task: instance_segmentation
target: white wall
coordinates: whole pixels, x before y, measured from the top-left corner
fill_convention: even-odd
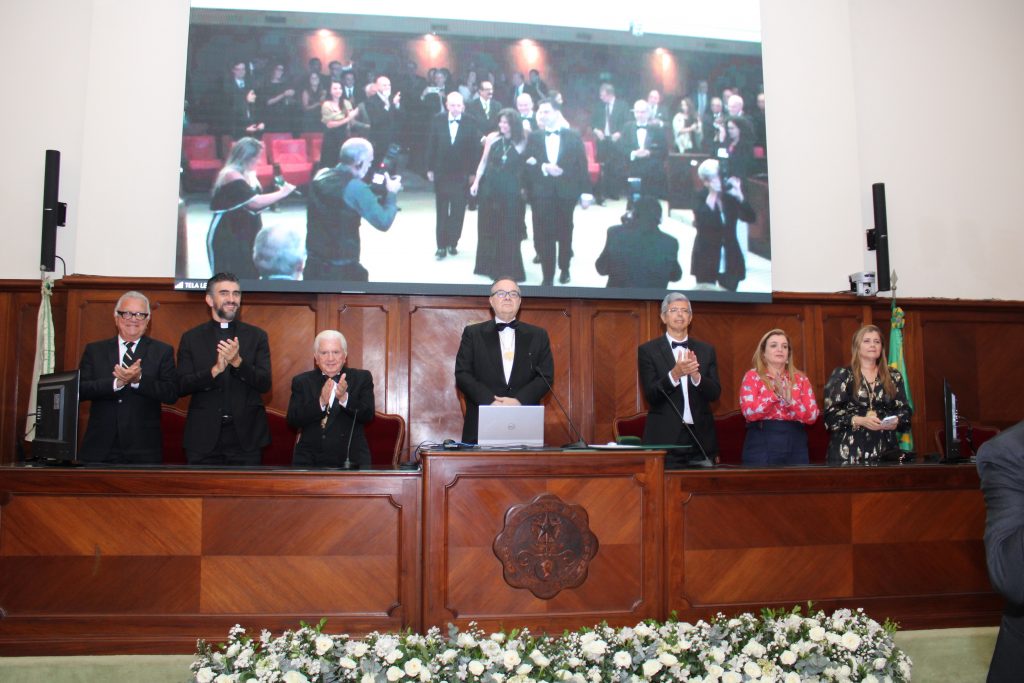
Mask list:
[[[883,180],[887,187],[891,249],[902,296],[1024,299],[1024,278],[1015,277],[1024,249],[1024,235],[1015,225],[1016,194],[1024,189],[1024,166],[1016,161],[1024,147],[1018,118],[1024,103],[1014,65],[1024,64],[1024,46],[1016,35],[1024,22],[1024,3],[1008,0],[944,3],[908,0],[765,0],[762,4],[765,79],[773,154],[771,174],[774,286],[775,291],[829,292],[846,288],[846,276],[874,262],[863,251],[863,231],[871,222],[870,183]],[[8,152],[0,169],[0,187],[4,188],[0,278],[37,277],[44,148],[63,151],[61,199],[70,205],[68,227],[61,229],[57,252],[68,260],[70,273],[130,276],[172,276],[188,0],[86,0],[75,2],[21,0],[5,13],[0,35],[0,57],[9,68],[0,120]]]

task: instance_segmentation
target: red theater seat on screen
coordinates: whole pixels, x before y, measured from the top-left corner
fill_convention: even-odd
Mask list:
[[[588,171],[591,184],[596,185],[600,177],[601,169],[600,165],[596,160],[596,146],[594,140],[584,140],[584,145],[586,154]]]
[[[308,159],[306,141],[299,139],[277,139],[271,144],[274,162],[279,168],[285,181],[297,186],[303,186],[309,183],[311,178],[313,165]]]
[[[301,134],[301,138],[307,142],[307,157],[309,161],[315,165],[319,163],[323,139],[323,133],[317,132],[306,132]]]
[[[182,148],[185,161],[185,180],[186,188],[191,191],[207,191],[211,188],[217,173],[223,165],[223,161],[217,156],[215,136],[210,135],[185,135],[182,140]]]
[[[273,143],[278,140],[292,139],[292,135],[289,133],[275,132],[268,132],[263,135],[261,139],[266,150],[268,162],[272,165],[278,163],[277,158],[274,152]]]

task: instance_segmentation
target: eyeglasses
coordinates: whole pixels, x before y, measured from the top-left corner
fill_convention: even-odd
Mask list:
[[[690,315],[690,308],[683,308],[673,307],[667,309],[665,313],[672,315],[683,314]]]
[[[517,291],[513,291],[499,290],[491,293],[491,297],[496,297],[503,300],[508,299],[515,301],[521,299],[521,294]]]
[[[121,311],[116,311],[116,315],[125,320],[146,320],[150,314],[145,312]]]

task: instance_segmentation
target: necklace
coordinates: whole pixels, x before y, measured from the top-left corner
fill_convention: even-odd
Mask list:
[[[865,386],[868,396],[868,410],[866,416],[869,417],[877,417],[877,413],[873,408],[873,403],[875,391],[877,386],[878,379],[877,372],[875,378],[868,382],[865,377]]]
[[[502,149],[501,162],[503,165],[507,162],[508,154],[513,144],[509,141],[504,138],[501,139],[502,145]]]

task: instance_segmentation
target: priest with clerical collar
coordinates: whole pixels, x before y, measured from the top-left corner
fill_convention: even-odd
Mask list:
[[[336,330],[324,330],[317,335],[313,343],[313,357],[316,368],[293,377],[287,416],[288,424],[301,432],[293,453],[293,467],[339,467],[347,469],[368,468],[371,463],[371,455],[363,426],[374,418],[375,404],[372,374],[368,371],[348,366],[348,344],[343,334]]]
[[[521,290],[514,280],[502,277],[491,285],[489,303],[494,313],[493,320],[469,325],[464,330],[455,363],[456,385],[465,397],[466,411],[462,436],[462,442],[477,443],[479,405],[538,405],[547,392],[554,375],[549,337],[545,329],[519,321],[517,317],[522,300]]]

